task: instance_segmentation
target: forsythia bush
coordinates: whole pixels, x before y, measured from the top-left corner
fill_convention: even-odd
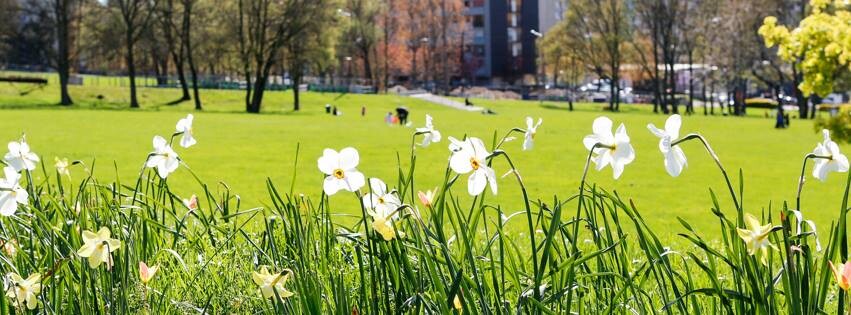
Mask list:
[[[798,62],[798,66],[803,74],[804,78],[799,87],[805,95],[817,94],[823,96],[827,95],[832,91],[837,72],[851,70],[851,10],[851,2],[844,0],[810,0],[811,13],[794,29],[790,30],[785,26],[779,25],[776,17],[770,16],[764,19],[764,23],[759,29],[759,33],[764,39],[767,47],[778,46],[778,53],[781,58],[789,62]]]

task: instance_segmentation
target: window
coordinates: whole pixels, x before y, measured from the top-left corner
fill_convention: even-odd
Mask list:
[[[473,27],[480,28],[485,26],[485,24],[484,15],[475,15],[472,17],[472,21]]]
[[[522,51],[522,44],[518,42],[519,43],[513,43],[512,46],[512,56],[514,57],[518,57],[521,55]]]

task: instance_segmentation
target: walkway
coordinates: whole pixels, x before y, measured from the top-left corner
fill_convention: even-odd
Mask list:
[[[413,94],[408,96],[419,99],[429,102],[449,107],[456,109],[474,112],[478,112],[483,110],[483,107],[473,106],[467,106],[463,103],[429,93],[422,93],[418,94]]]

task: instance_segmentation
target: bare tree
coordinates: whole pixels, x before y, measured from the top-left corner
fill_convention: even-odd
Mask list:
[[[174,64],[175,70],[181,87],[182,95],[175,103],[191,99],[188,89],[188,84],[185,75],[184,66],[185,52],[184,47],[175,36],[176,31],[180,37],[180,35],[174,21],[174,17],[176,10],[174,4],[174,0],[166,0],[164,6],[160,11],[159,18],[161,26],[163,30],[163,35],[166,46]]]
[[[181,0],[183,7],[183,13],[181,37],[182,46],[189,66],[192,81],[193,93],[193,97],[195,106],[195,110],[202,110],[202,105],[199,93],[198,80],[198,73],[193,57],[195,53],[194,46],[192,40],[192,11],[196,0]]]
[[[243,65],[243,74],[246,80],[246,111],[250,113],[260,113],[262,100],[271,71],[274,65],[281,60],[282,49],[286,43],[298,36],[310,23],[312,19],[324,10],[330,10],[335,7],[329,5],[333,0],[237,0],[237,34],[239,41],[239,57]]]
[[[75,0],[53,0],[54,22],[55,23],[57,51],[55,57],[55,66],[59,76],[60,86],[60,105],[72,105],[73,102],[68,91],[68,87],[70,74],[70,68],[71,22],[73,18],[73,12],[75,12]]]
[[[583,61],[588,65],[592,65],[593,71],[599,74],[601,78],[609,79],[609,110],[618,111],[620,103],[620,70],[623,57],[622,49],[630,33],[626,13],[626,4],[621,0],[588,0],[571,2],[570,11],[568,15],[568,23],[579,32],[578,36],[585,39],[582,46]]]
[[[112,0],[118,6],[120,15],[124,28],[125,45],[126,51],[125,58],[130,84],[130,108],[139,108],[136,84],[136,70],[134,50],[134,46],[147,26],[152,16],[158,0]]]

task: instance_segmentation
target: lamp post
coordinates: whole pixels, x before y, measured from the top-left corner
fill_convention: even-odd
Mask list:
[[[537,48],[536,49],[536,53],[541,61],[541,67],[540,78],[541,78],[543,82],[542,84],[547,85],[546,68],[544,57],[544,55],[541,51],[542,46]],[[532,35],[536,37],[536,42],[543,37],[542,33],[534,29],[531,29],[530,32]]]

